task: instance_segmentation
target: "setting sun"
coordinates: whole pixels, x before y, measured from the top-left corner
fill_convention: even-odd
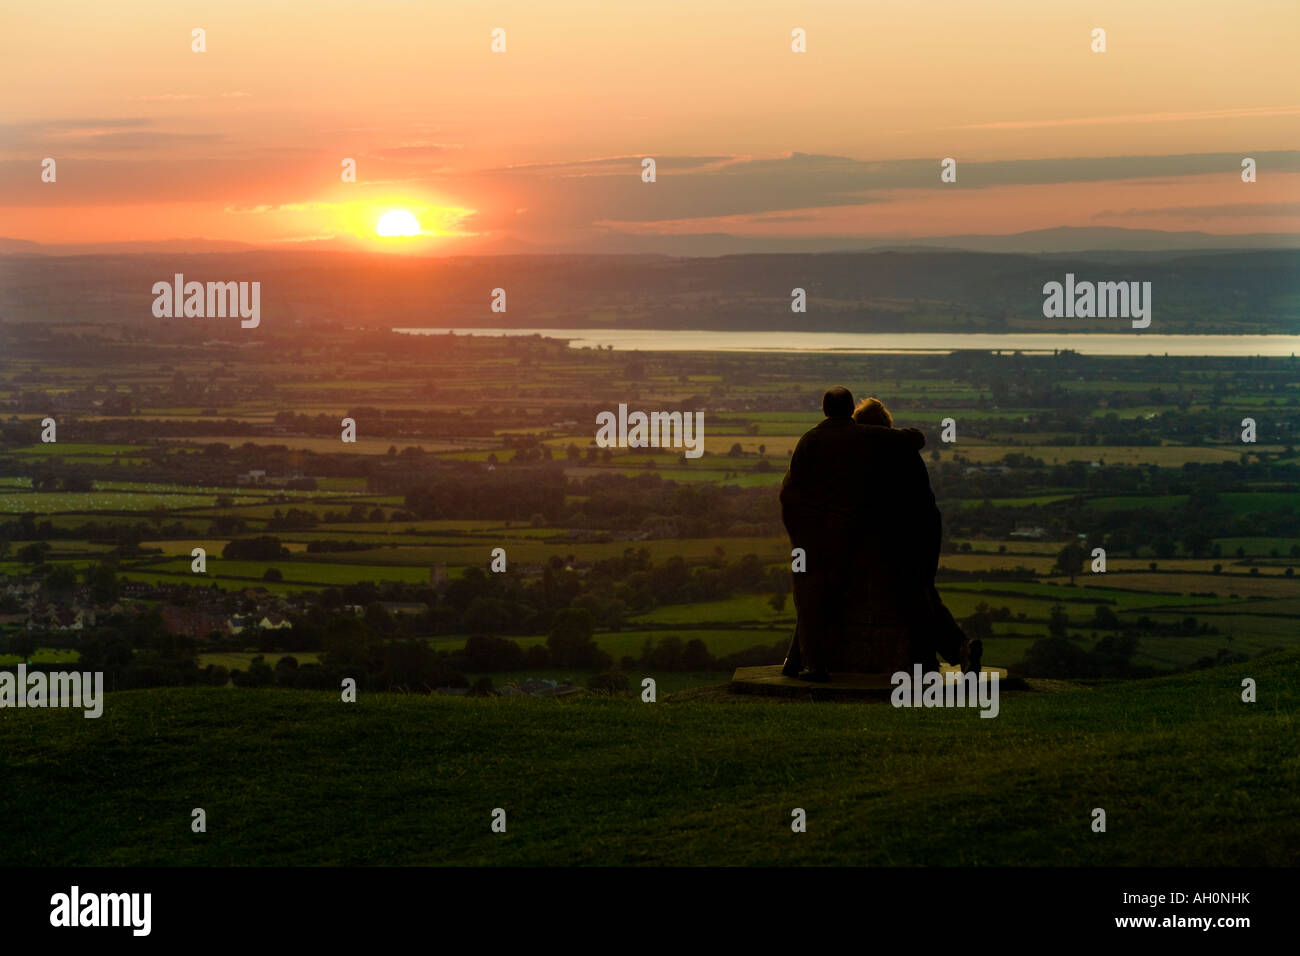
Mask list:
[[[386,212],[380,218],[377,225],[377,234],[382,237],[404,237],[417,236],[421,234],[420,224],[414,214],[407,210],[398,209]]]

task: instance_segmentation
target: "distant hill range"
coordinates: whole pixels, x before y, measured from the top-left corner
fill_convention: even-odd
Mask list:
[[[1275,237],[1277,247],[1245,250],[1144,248],[1158,234],[1115,230],[1075,230],[1097,240],[1124,231],[1132,246],[1067,252],[1044,240],[1036,253],[920,248],[863,251],[755,253],[712,257],[644,254],[477,255],[434,258],[351,251],[232,249],[222,242],[203,252],[161,251],[148,244],[106,254],[35,251],[9,242],[0,258],[0,322],[223,323],[224,319],[154,319],[152,285],[181,273],[190,281],[260,281],[262,330],[329,321],[375,326],[583,328],[593,327],[861,331],[1128,331],[1129,322],[1115,319],[1045,319],[1042,286],[1073,272],[1077,280],[1151,282],[1154,313],[1150,332],[1273,332],[1300,334],[1300,250]],[[791,312],[794,288],[807,290],[807,313]],[[491,312],[491,292],[506,289],[507,312]]]
[[[678,257],[717,257],[725,255],[935,249],[959,251],[1043,254],[1094,251],[1138,251],[1172,253],[1195,250],[1300,249],[1300,235],[1285,233],[1223,235],[1192,231],[1178,232],[1107,227],[1060,227],[1005,235],[968,235],[911,238],[867,237],[756,238],[724,234],[653,236],[611,234],[573,246],[544,247],[513,237],[458,240],[456,255],[607,254],[651,254]],[[197,238],[111,243],[43,244],[24,240],[0,238],[0,254],[19,253],[60,256],[135,253],[204,253],[295,248],[302,251],[364,251],[356,241],[341,237],[301,243],[269,245]],[[429,255],[446,255],[431,243]]]

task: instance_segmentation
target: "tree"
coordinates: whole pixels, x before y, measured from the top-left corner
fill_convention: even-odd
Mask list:
[[[423,687],[429,689],[439,686],[469,686],[463,675],[448,668],[444,662],[439,660],[427,643],[415,640],[400,640],[387,642],[383,648],[383,663],[379,678],[381,686],[414,689]]]
[[[373,636],[386,636],[392,633],[396,628],[396,621],[380,601],[371,601],[366,607],[364,617],[366,630]]]
[[[35,634],[27,631],[18,631],[7,637],[5,643],[7,653],[15,655],[23,662],[30,662],[38,646],[38,640]]]
[[[224,558],[234,560],[274,560],[284,557],[289,557],[290,552],[287,547],[282,546],[280,541],[276,536],[264,535],[252,538],[234,540],[225,545],[222,552]]]
[[[472,635],[466,641],[462,654],[467,672],[492,672],[511,671],[523,669],[525,664],[525,653],[516,642],[510,639],[486,635]]]
[[[784,611],[787,601],[787,594],[783,592],[779,592],[773,594],[769,599],[768,603],[776,613],[780,614]]]
[[[1066,638],[1068,633],[1069,619],[1063,604],[1058,603],[1053,605],[1049,618],[1048,631],[1053,637]]]
[[[1120,622],[1118,617],[1111,608],[1105,605],[1097,605],[1094,610],[1094,616],[1090,626],[1098,629],[1115,630],[1119,628]]]
[[[349,676],[360,678],[368,665],[372,648],[370,636],[360,619],[350,614],[339,614],[331,617],[325,626],[322,642],[324,653],[322,660],[327,669]]]
[[[462,615],[462,624],[466,630],[475,635],[493,634],[507,628],[518,616],[510,604],[502,599],[485,596],[477,596],[472,599]]]
[[[43,491],[53,491],[57,490],[58,484],[58,479],[56,474],[49,469],[45,469],[35,475],[32,479],[33,490],[40,492]]]
[[[993,636],[992,619],[986,606],[981,602],[975,613],[961,621],[962,626],[969,639],[973,641],[977,639],[984,640]]]
[[[1183,543],[1185,549],[1195,558],[1199,558],[1205,556],[1212,546],[1213,542],[1211,535],[1203,529],[1195,529],[1190,531],[1184,536]]]
[[[279,686],[286,686],[293,687],[300,664],[294,656],[286,655],[278,659],[274,667],[274,675],[275,683]]]
[[[250,661],[247,673],[243,677],[243,686],[261,687],[270,686],[275,683],[275,674],[271,666],[266,663],[263,655],[258,655]],[[237,685],[241,682],[236,680]]]
[[[131,666],[133,653],[130,640],[124,628],[97,628],[81,640],[79,668],[91,672],[103,672],[105,676],[105,684],[110,690],[116,686],[117,678]]]
[[[594,621],[590,612],[584,608],[566,608],[556,613],[546,641],[554,666],[584,669],[604,669],[612,664],[612,659],[597,647],[592,639],[594,632]]]
[[[52,547],[47,541],[37,541],[20,548],[15,556],[22,563],[36,566],[44,563],[46,555],[51,551]]]
[[[699,672],[712,669],[715,665],[715,660],[708,650],[707,646],[700,638],[694,638],[687,642],[682,652],[682,668],[686,671]]]
[[[1086,676],[1089,668],[1087,652],[1075,643],[1063,637],[1053,636],[1035,641],[1027,650],[1017,668],[1018,672],[1028,676],[1054,678],[1066,678]]]
[[[92,602],[98,605],[110,605],[116,602],[120,595],[119,583],[116,575],[111,567],[100,563],[96,563],[87,567],[83,575],[83,579],[89,590]]]
[[[76,574],[70,565],[58,565],[46,574],[42,582],[42,588],[50,598],[58,600],[66,599],[76,588]]]
[[[1058,554],[1056,561],[1056,569],[1069,576],[1070,583],[1073,584],[1075,576],[1081,573],[1084,565],[1084,555],[1083,548],[1075,541],[1065,546]]]

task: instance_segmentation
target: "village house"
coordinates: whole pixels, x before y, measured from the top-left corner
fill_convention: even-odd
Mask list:
[[[168,633],[185,636],[197,640],[208,639],[213,632],[223,635],[232,633],[230,626],[224,615],[214,610],[182,607],[172,604],[165,604],[159,609],[164,627]]]
[[[277,630],[292,629],[292,623],[281,614],[274,612],[266,612],[231,616],[227,623],[229,634],[238,635],[247,630],[254,627],[264,630]]]

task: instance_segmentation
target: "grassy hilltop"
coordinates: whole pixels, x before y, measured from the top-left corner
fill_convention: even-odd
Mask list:
[[[0,710],[0,865],[497,864],[1203,865],[1290,864],[1300,855],[1300,819],[1293,811],[1300,774],[1296,715],[1300,699],[1300,653],[1290,649],[1236,665],[1154,679],[1003,695],[1000,717],[980,720],[976,711],[907,710],[876,703],[827,704],[735,699],[694,691],[650,705],[631,698],[479,699],[366,694],[350,706],[330,692],[158,689],[111,694],[101,719],[85,720],[79,711]],[[494,807],[507,810],[508,833],[489,832]],[[790,811],[807,810],[808,833],[792,834]],[[208,833],[190,832],[190,811],[207,811]],[[1090,831],[1092,808],[1107,810],[1107,833]],[[1258,682],[1258,703],[1240,701],[1245,676]]]

